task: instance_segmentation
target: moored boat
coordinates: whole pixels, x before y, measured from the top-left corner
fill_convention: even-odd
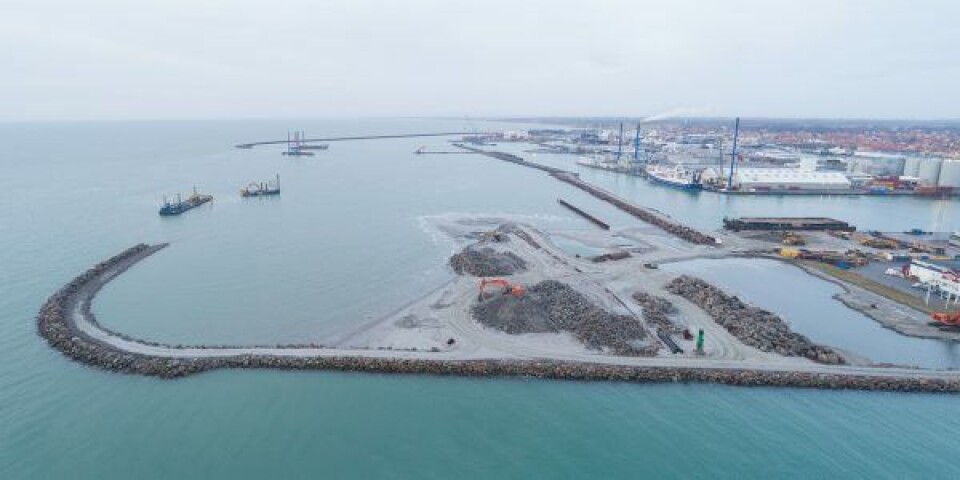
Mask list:
[[[279,176],[277,173],[275,180],[272,182],[252,182],[250,183],[240,191],[242,197],[250,197],[271,196],[280,194],[279,181]]]
[[[680,189],[694,191],[702,190],[703,186],[700,177],[700,172],[684,168],[681,164],[672,168],[659,165],[648,165],[645,169],[648,178],[655,183]]]

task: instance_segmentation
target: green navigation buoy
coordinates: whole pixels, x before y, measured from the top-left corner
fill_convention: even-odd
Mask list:
[[[697,337],[696,350],[697,354],[702,355],[704,354],[703,345],[704,347],[704,330],[699,328]]]

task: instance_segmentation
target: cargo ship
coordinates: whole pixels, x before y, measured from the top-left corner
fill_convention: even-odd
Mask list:
[[[242,197],[249,197],[272,196],[280,194],[279,181],[279,175],[277,174],[274,182],[252,182],[240,191]]]
[[[158,213],[162,216],[168,216],[179,215],[198,206],[212,201],[213,197],[210,195],[199,194],[194,187],[193,193],[185,200],[181,200],[180,194],[177,194],[176,201],[170,201],[164,196],[164,202]]]
[[[628,160],[618,160],[616,155],[610,154],[598,154],[590,156],[581,156],[576,162],[577,165],[598,169],[635,175],[639,175],[639,164]]]
[[[659,165],[648,165],[645,169],[646,175],[652,182],[680,189],[694,191],[702,190],[703,186],[701,182],[700,172],[684,168],[681,164],[671,168]]]

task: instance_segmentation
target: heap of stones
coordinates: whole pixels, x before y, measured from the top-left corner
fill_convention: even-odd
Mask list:
[[[631,295],[637,303],[641,305],[644,318],[659,334],[665,335],[669,335],[682,333],[682,328],[674,324],[668,316],[676,312],[676,308],[669,300],[643,292],[639,291]]]
[[[512,334],[553,332],[568,331],[589,348],[624,356],[647,356],[655,353],[655,347],[644,341],[646,333],[641,323],[631,316],[613,314],[597,306],[586,297],[568,285],[557,281],[547,280],[533,286],[522,296],[500,295],[478,302],[472,309],[473,316],[482,324]]]
[[[748,305],[735,296],[728,295],[723,291],[699,278],[684,275],[675,279],[666,286],[669,291],[681,296],[703,308],[716,322],[745,344],[766,352],[774,352],[780,355],[804,357],[820,363],[829,364],[845,364],[844,359],[830,348],[813,343],[807,337],[791,331],[788,325],[777,315],[768,311]]]
[[[452,256],[449,260],[450,265],[456,273],[461,275],[466,274],[481,277],[511,275],[526,269],[526,263],[522,258],[511,252],[499,252],[490,247],[483,247],[476,245],[469,245],[459,253]]]

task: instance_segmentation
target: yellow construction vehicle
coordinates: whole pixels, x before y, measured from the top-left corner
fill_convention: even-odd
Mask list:
[[[783,234],[782,245],[793,246],[801,246],[806,244],[805,240],[799,235],[793,232],[788,231]]]

